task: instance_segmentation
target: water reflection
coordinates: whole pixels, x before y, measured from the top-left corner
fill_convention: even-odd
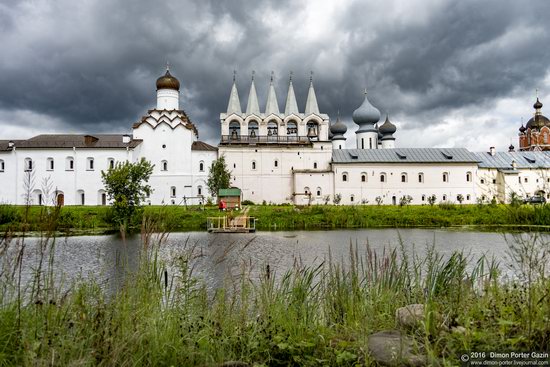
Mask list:
[[[298,261],[305,265],[316,265],[331,257],[333,261],[348,262],[350,245],[357,245],[360,253],[366,249],[366,242],[374,250],[381,251],[385,247],[393,248],[401,244],[406,251],[422,257],[428,246],[434,245],[435,249],[443,255],[449,255],[456,250],[468,252],[475,259],[482,255],[493,256],[506,267],[508,245],[504,235],[499,233],[425,229],[364,229],[358,230],[270,232],[260,232],[253,234],[210,234],[201,232],[171,233],[159,248],[159,257],[168,263],[170,275],[174,273],[174,260],[184,252],[193,249],[195,256],[194,265],[194,275],[204,280],[210,289],[223,286],[228,279],[236,279],[246,268],[253,279],[258,277],[267,264],[276,276],[280,276]],[[130,236],[123,242],[118,235],[100,236],[81,236],[56,239],[55,252],[55,266],[57,277],[64,275],[66,284],[80,277],[85,279],[94,278],[110,292],[116,292],[130,272],[137,268],[142,247],[140,235]],[[23,279],[29,279],[36,269],[39,238],[26,238]]]

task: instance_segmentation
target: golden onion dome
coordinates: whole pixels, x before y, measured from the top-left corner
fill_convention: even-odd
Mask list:
[[[157,90],[162,89],[171,89],[179,91],[180,87],[180,83],[177,78],[176,78],[170,74],[169,70],[167,70],[165,74],[157,79],[156,84]]]

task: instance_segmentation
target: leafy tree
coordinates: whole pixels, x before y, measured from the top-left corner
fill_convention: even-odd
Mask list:
[[[210,170],[207,182],[207,186],[212,196],[217,196],[219,189],[229,188],[230,182],[231,174],[226,165],[225,158],[222,154],[218,159],[213,161]]]
[[[119,225],[123,236],[128,226],[128,222],[141,206],[143,201],[152,193],[152,189],[147,183],[153,171],[153,165],[148,161],[143,158],[138,162],[134,163],[126,161],[122,163],[118,162],[115,167],[101,172],[107,195],[112,204],[114,219]]]
[[[341,194],[338,193],[334,195],[333,202],[336,206],[337,205],[341,202],[342,197]]]
[[[464,200],[464,196],[462,194],[458,194],[457,197],[457,201],[461,204],[462,204]]]
[[[399,204],[401,207],[409,205],[412,202],[413,198],[409,195],[405,195],[407,196],[402,196],[400,199]]]
[[[383,201],[383,198],[381,196],[377,196],[375,199],[376,202],[378,206],[382,205]]]
[[[430,196],[429,196],[427,200],[430,206],[433,206],[435,203],[437,199],[436,195],[434,194]]]

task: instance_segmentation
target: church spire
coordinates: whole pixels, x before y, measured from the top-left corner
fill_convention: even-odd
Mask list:
[[[234,71],[233,78],[233,83],[231,91],[227,109],[227,115],[229,115],[233,113],[240,114],[242,113],[238,91],[236,85],[236,71]]]
[[[248,115],[255,114],[259,116],[260,114],[260,110],[255,86],[254,77],[255,72],[253,70],[252,73],[252,78],[250,90],[247,105],[246,111],[246,115]]]
[[[269,87],[266,106],[265,111],[266,116],[272,114],[280,114],[279,109],[275,91],[275,89],[273,85],[273,77],[274,73],[272,71],[270,85]]]
[[[319,114],[319,110],[315,93],[312,80],[313,78],[313,72],[311,72],[309,89],[307,98],[305,110],[305,114],[306,116],[310,114]]]
[[[293,114],[298,114],[299,112],[296,99],[294,90],[292,82],[292,72],[290,72],[289,83],[288,93],[287,96],[285,108],[285,116],[287,116]]]

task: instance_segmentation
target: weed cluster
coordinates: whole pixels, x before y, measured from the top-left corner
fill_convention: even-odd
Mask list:
[[[166,233],[157,234],[158,228],[165,228],[166,213],[143,217],[141,261],[138,270],[129,274],[121,288],[114,294],[109,294],[92,279],[77,281],[64,291],[57,277],[53,256],[56,239],[46,232],[37,248],[39,259],[30,282],[21,282],[22,265],[27,249],[24,238],[3,237],[0,244],[1,271],[0,278],[0,365],[216,365],[229,360],[272,366],[343,366],[361,364],[369,365],[372,361],[367,351],[367,336],[377,331],[396,327],[394,315],[397,308],[412,303],[426,304],[427,320],[411,333],[431,360],[437,360],[443,365],[457,365],[460,352],[467,350],[545,350],[550,342],[550,280],[547,267],[549,248],[540,236],[518,237],[511,241],[510,255],[517,266],[516,277],[507,280],[500,276],[498,264],[485,257],[474,259],[460,251],[446,257],[431,249],[422,257],[404,246],[376,253],[370,246],[350,245],[349,256],[345,264],[330,258],[316,267],[304,265],[297,259],[293,268],[283,274],[278,274],[266,264],[259,280],[250,278],[245,267],[240,278],[213,292],[193,276],[196,250],[183,243],[181,253],[166,262],[159,259],[159,250],[166,238]],[[465,328],[461,334],[451,331],[458,326]]]

